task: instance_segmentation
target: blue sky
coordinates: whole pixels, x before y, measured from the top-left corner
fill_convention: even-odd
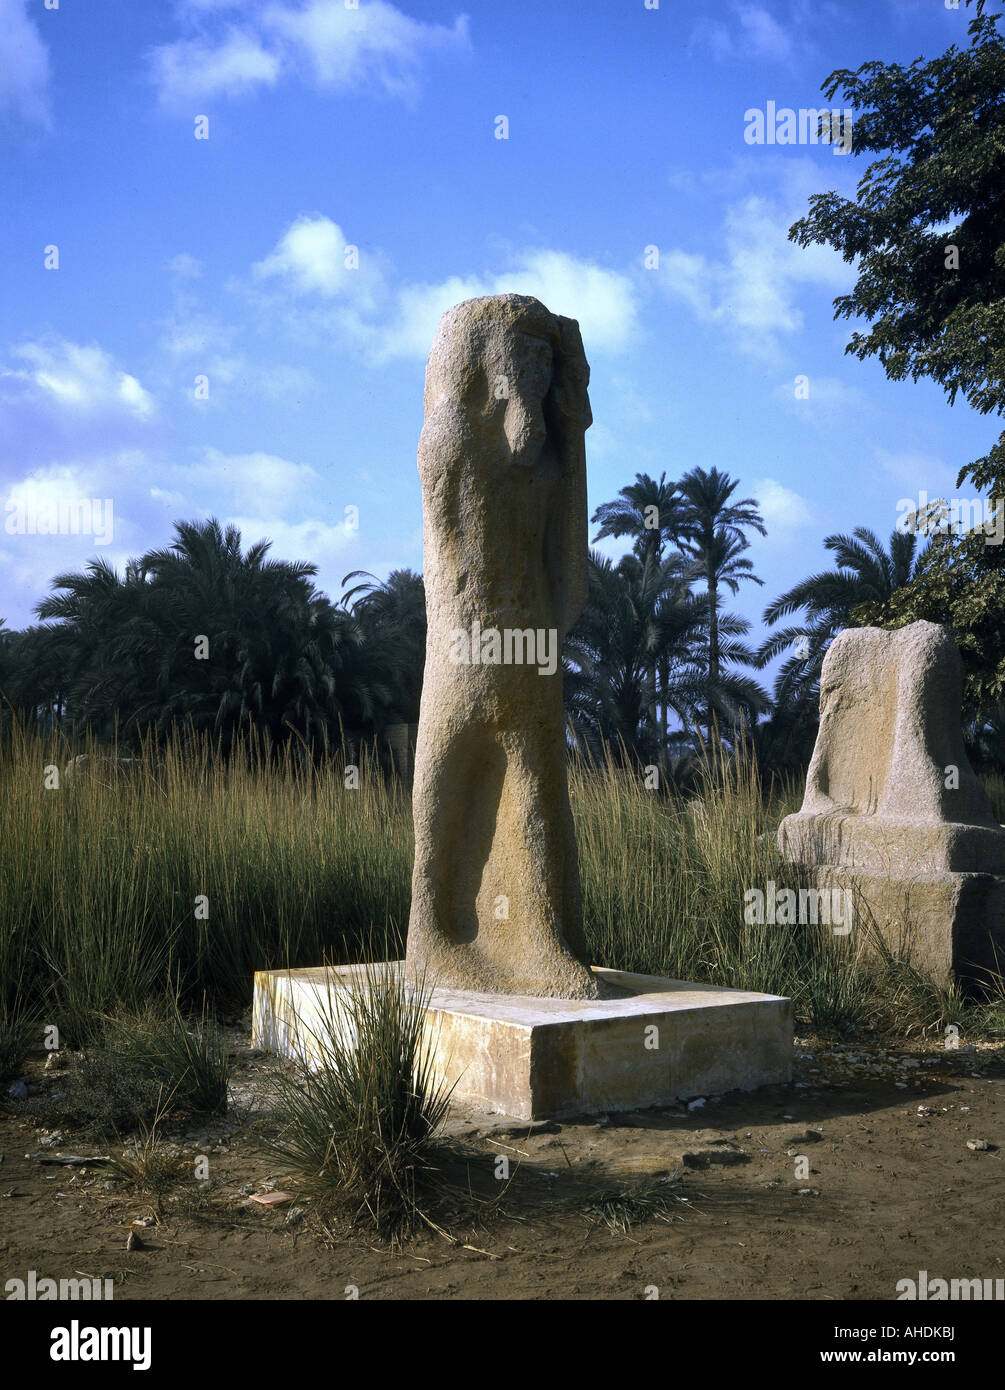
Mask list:
[[[889,384],[878,365],[844,356],[848,325],[832,319],[831,300],[852,285],[852,270],[826,249],[798,250],[785,235],[813,191],[851,191],[865,164],[824,145],[750,145],[743,140],[749,108],[823,106],[820,85],[831,70],[875,59],[909,62],[966,42],[967,11],[933,0],[718,0],[691,7],[678,0],[514,0],[508,4],[443,0],[242,0],[58,0],[0,1],[0,492],[7,508],[71,499],[113,499],[112,536],[0,534],[0,613],[14,629],[28,623],[52,576],[101,555],[116,565],[170,539],[173,521],[211,516],[239,525],[247,545],[268,535],[279,558],[312,560],[333,599],[347,571],[421,567],[421,500],[415,462],[425,358],[439,314],[456,300],[495,291],[524,291],[580,321],[592,372],[593,427],[587,437],[591,510],[642,471],[674,477],[696,465],[726,469],[761,505],[769,530],[749,551],[765,588],[745,587],[734,607],[755,620],[777,592],[827,563],[822,537],[865,523],[888,537],[903,497],[954,495],[957,468],[988,449],[997,428],[929,385]],[[59,269],[45,269],[46,248],[56,246]],[[808,378],[809,397],[796,399],[796,376]],[[509,139],[496,139],[498,116],[508,117]],[[659,268],[645,268],[646,248],[656,246]],[[197,117],[208,118],[208,139],[196,139]]]

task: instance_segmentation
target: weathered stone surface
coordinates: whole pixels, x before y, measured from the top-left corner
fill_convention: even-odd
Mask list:
[[[818,865],[807,870],[810,883],[826,891],[849,890],[851,897],[852,946],[867,953],[875,952],[880,938],[895,957],[906,959],[938,983],[985,984],[1000,971],[1005,951],[1005,877],[982,873],[936,871],[899,877],[894,873]]]
[[[935,870],[1005,872],[1005,840],[986,795],[966,757],[961,734],[961,678],[959,654],[949,633],[938,624],[920,621],[899,630],[849,629],[839,635],[825,657],[821,675],[820,724],[801,810],[781,823],[779,845],[790,859],[879,870],[895,867],[899,875]]]
[[[1005,932],[1002,886],[996,876],[1005,872],[1005,836],[967,759],[961,734],[961,676],[959,654],[950,634],[938,624],[920,621],[894,632],[871,628],[845,630],[833,643],[821,668],[820,725],[800,812],[784,819],[778,831],[778,846],[786,858],[814,869],[818,885],[852,888],[859,926],[877,929],[892,949],[907,954],[940,979],[976,977],[993,961],[996,940]]]
[[[584,432],[592,420],[587,392],[589,373],[577,322],[554,315],[530,296],[504,295],[461,302],[442,317],[427,363],[424,424],[417,455],[423,495],[427,646],[413,789],[415,858],[406,961],[410,970],[428,972],[441,987],[557,998],[597,998],[598,986],[586,963],[578,866],[567,784],[561,665],[561,642],[586,601],[588,544]]]

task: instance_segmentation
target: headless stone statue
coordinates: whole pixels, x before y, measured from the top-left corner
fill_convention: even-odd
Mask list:
[[[588,546],[584,432],[592,421],[587,391],[589,372],[577,322],[552,314],[534,297],[503,295],[465,301],[443,315],[427,362],[424,424],[417,453],[423,496],[427,645],[413,788],[415,856],[407,952],[409,970],[424,970],[441,988],[584,999],[598,997],[598,986],[586,962],[579,873],[567,783],[561,644],[586,599]]]
[[[777,843],[784,858],[803,865],[816,889],[847,892],[857,924],[852,938],[863,950],[876,950],[875,931],[895,956],[906,958],[945,986],[997,978],[1005,952],[1005,840],[983,787],[968,764],[961,733],[962,678],[959,652],[948,631],[932,622],[917,621],[898,630],[848,629],[836,637],[823,662],[820,686],[820,724],[801,811],[782,820]]]
[[[820,687],[820,724],[800,812],[782,821],[778,845],[787,859],[810,864],[831,864],[890,871],[899,876],[937,871],[1005,872],[1005,840],[983,788],[967,761],[961,734],[961,665],[958,650],[947,630],[936,624],[919,620],[899,630],[847,629],[836,638],[824,659]]]

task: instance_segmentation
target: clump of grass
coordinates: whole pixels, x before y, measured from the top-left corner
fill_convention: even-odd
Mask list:
[[[881,938],[876,938],[873,972],[877,1021],[881,1031],[920,1036],[943,1031],[947,1026],[955,1025],[968,1033],[984,1034],[988,1023],[992,1018],[996,1001],[971,999],[957,982],[943,983],[935,980],[906,959],[890,950]]]
[[[876,1011],[875,982],[847,937],[835,937],[827,926],[797,928],[797,958],[786,988],[777,992],[791,994],[795,1013],[809,1024],[815,1034],[823,1037],[858,1030],[875,1021]]]
[[[18,1002],[41,1007],[72,1048],[100,1040],[104,1017],[120,1009],[137,1010],[176,978],[185,998],[211,998],[218,1010],[248,1007],[255,970],[359,958],[361,941],[372,937],[380,958],[395,958],[396,924],[407,921],[411,867],[411,817],[407,793],[399,781],[383,776],[372,750],[337,749],[316,765],[250,734],[225,757],[210,738],[182,733],[120,750],[137,759],[120,776],[65,775],[65,768],[78,753],[115,758],[120,749],[91,737],[42,733],[13,716],[0,725],[0,995],[17,988]],[[345,767],[350,762],[359,768],[359,786],[346,787]],[[211,920],[197,914],[197,902],[208,901]]]
[[[30,1113],[101,1136],[147,1128],[168,1111],[224,1113],[227,1103],[229,1060],[223,1036],[216,1022],[205,1014],[197,1020],[186,1020],[175,997],[133,1013],[121,1012],[105,1020],[102,1039],[69,1060],[68,1075],[59,1079],[57,1094],[42,1095],[27,1103]]]
[[[77,753],[116,756],[118,749],[90,738],[40,732],[13,717],[0,723],[0,1022],[26,1013],[58,1026],[66,1047],[104,1047],[109,1015],[138,1014],[171,983],[185,1005],[208,998],[220,1013],[248,1007],[255,970],[400,957],[400,927],[408,918],[413,840],[409,798],[402,782],[384,777],[370,749],[334,748],[317,763],[256,736],[238,742],[227,758],[211,739],[185,732],[121,750],[137,759],[116,776],[79,775],[55,785],[47,769],[63,769]],[[889,977],[827,931],[744,922],[744,894],[773,880],[778,889],[806,887],[797,869],[781,860],[774,840],[778,822],[800,804],[801,789],[795,780],[766,784],[743,746],[673,770],[669,784],[650,790],[642,770],[608,755],[597,764],[573,758],[570,780],[584,894],[585,926],[593,962],[634,971],[792,996],[801,1021],[822,1032],[877,1026],[898,1034],[932,1026],[931,986],[897,984],[898,1012],[883,1004]],[[997,1013],[991,1007],[969,1011],[967,1026],[998,1037]],[[985,778],[995,806],[1005,806],[1005,779]],[[345,785],[348,763],[359,767],[358,785]],[[212,916],[195,915],[204,900]]]
[[[799,787],[787,783],[765,790],[753,758],[741,745],[733,756],[719,752],[701,762],[698,798],[662,797],[646,786],[641,770],[609,757],[597,767],[574,762],[570,780],[577,823],[587,933],[596,963],[653,974],[793,997],[796,1012],[819,1032],[839,1031],[866,1023],[873,1004],[868,976],[856,953],[824,927],[745,921],[746,893],[774,883],[777,891],[810,887],[803,871],[781,859],[775,836],[780,818],[799,805]]]
[[[976,1006],[972,1017],[964,1021],[970,1025],[975,1036],[990,1040],[999,1040],[1005,1037],[1005,998],[994,998]]]
[[[179,1187],[193,1179],[192,1161],[177,1150],[162,1145],[158,1135],[158,1127],[168,1110],[163,1104],[158,1106],[150,1123],[141,1126],[141,1136],[135,1144],[123,1147],[120,1154],[110,1156],[105,1166],[110,1170],[111,1176],[124,1182],[133,1189],[153,1196],[157,1218],[162,1218],[164,1198]]]
[[[620,1187],[599,1188],[584,1199],[575,1199],[577,1204],[592,1225],[603,1225],[614,1233],[627,1234],[633,1226],[653,1219],[669,1224],[683,1219],[692,1209],[689,1202],[681,1196],[683,1188],[680,1170],[675,1170],[663,1179],[648,1179]]]
[[[431,1049],[424,1044],[425,1007],[431,993],[424,980],[409,981],[401,971],[378,965],[366,965],[347,986],[335,988],[321,1001],[322,1021],[311,1045],[311,1055],[274,1078],[273,1115],[278,1130],[261,1138],[262,1147],[299,1176],[320,1207],[337,1206],[354,1224],[364,1219],[382,1238],[397,1239],[423,1221],[439,1230],[425,1210],[425,1198],[436,1174],[436,1137],[449,1103],[449,1092],[433,1075]]]
[[[169,996],[162,1005],[149,1005],[138,1014],[113,1016],[106,1025],[105,1045],[108,1051],[157,1081],[172,1098],[172,1108],[210,1114],[221,1114],[226,1112],[229,1074],[229,1058],[225,1038],[216,1021],[204,1011],[200,1018],[190,1021],[183,1014],[177,997]]]

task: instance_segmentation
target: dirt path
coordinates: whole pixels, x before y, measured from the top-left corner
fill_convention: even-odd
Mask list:
[[[502,1210],[463,1239],[478,1249],[458,1249],[430,1232],[396,1253],[374,1250],[360,1237],[328,1247],[285,1207],[248,1206],[248,1192],[288,1182],[230,1122],[187,1131],[189,1147],[208,1155],[213,1186],[201,1209],[167,1202],[163,1223],[138,1229],[145,1248],[124,1249],[133,1218],[150,1218],[149,1201],[111,1188],[103,1176],[24,1158],[51,1138],[18,1117],[0,1118],[0,1275],[113,1278],[116,1300],[263,1299],[363,1299],[643,1299],[657,1291],[660,1299],[894,1299],[904,1277],[1003,1278],[1003,1175],[1005,1056],[1000,1048],[953,1052],[836,1048],[804,1042],[797,1045],[796,1085],[706,1100],[704,1105],[564,1124],[537,1130],[478,1127],[473,1116],[456,1116],[452,1127],[465,1135],[481,1177],[494,1172],[498,1155],[510,1158],[512,1179]],[[680,1167],[684,1172],[671,1223],[650,1219],[622,1234],[592,1223],[586,1209],[601,1191],[622,1192],[640,1180],[664,1178]],[[237,1075],[259,1064],[248,1053]],[[968,1149],[967,1141],[988,1141],[988,1149]]]

